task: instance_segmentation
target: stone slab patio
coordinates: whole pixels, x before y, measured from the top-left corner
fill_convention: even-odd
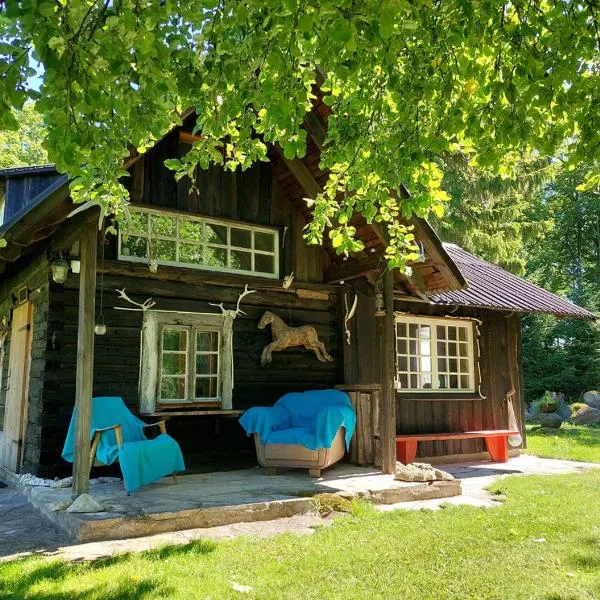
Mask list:
[[[21,490],[32,504],[54,523],[79,542],[125,539],[187,529],[216,527],[236,523],[266,521],[314,512],[317,505],[316,496],[327,493],[350,498],[365,498],[376,504],[387,504],[456,496],[461,493],[460,480],[410,483],[395,481],[391,475],[386,475],[376,469],[339,463],[317,479],[310,478],[305,470],[289,470],[273,477],[267,476],[264,469],[258,467],[241,470],[179,476],[175,485],[170,478],[162,479],[127,496],[122,482],[101,484],[90,487],[90,494],[106,508],[104,512],[84,514],[50,510],[55,502],[71,499],[71,488],[58,489],[43,487],[21,486]]]

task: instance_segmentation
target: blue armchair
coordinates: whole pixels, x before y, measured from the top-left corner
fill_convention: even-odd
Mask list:
[[[131,413],[124,403],[121,397],[97,397],[92,399],[91,434],[92,441],[89,466],[109,465],[118,460],[120,465],[127,494],[137,489],[167,475],[172,475],[175,482],[175,473],[185,471],[183,457],[178,443],[166,433],[165,421],[147,425]],[[69,462],[74,461],[75,413],[74,409],[62,454],[63,459]],[[147,439],[143,429],[157,425],[161,433],[156,438]]]
[[[354,431],[356,417],[349,398],[347,394],[339,390],[330,389],[286,394],[279,399],[273,407],[254,407],[245,412],[240,419],[240,423],[248,435],[254,435],[258,461],[263,466],[267,468],[269,474],[275,475],[277,467],[287,467],[308,468],[311,476],[320,477],[322,470],[330,466],[341,459],[348,448]]]

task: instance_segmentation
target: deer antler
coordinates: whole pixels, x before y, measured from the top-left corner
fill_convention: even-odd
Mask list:
[[[351,332],[348,326],[349,321],[353,318],[357,308],[358,296],[356,293],[354,299],[351,309],[348,309],[347,297],[344,292],[344,299],[346,310],[346,314],[344,318],[344,326],[346,338],[346,342],[349,346],[351,342]]]
[[[242,299],[246,296],[252,293],[256,293],[256,290],[248,290],[248,284],[246,284],[243,292],[239,295],[236,306],[236,314],[241,314],[245,315],[246,313],[240,309],[240,304]]]
[[[209,303],[210,306],[214,306],[220,308],[222,314],[231,313],[235,316],[240,315],[245,315],[246,313],[240,309],[240,304],[242,299],[246,296],[252,293],[256,293],[256,290],[248,290],[248,284],[246,284],[243,292],[239,296],[237,302],[235,311],[231,310],[231,311],[226,310],[223,303]]]
[[[138,303],[133,300],[126,294],[125,290],[126,288],[121,289],[117,289],[115,290],[119,295],[120,298],[133,305],[139,307],[143,311],[148,310],[157,304],[152,298],[149,298],[142,303]]]
[[[224,314],[226,311],[223,303],[209,303],[210,306],[214,306],[220,308],[221,312]]]

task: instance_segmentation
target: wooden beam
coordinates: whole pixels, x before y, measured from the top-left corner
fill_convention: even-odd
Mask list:
[[[86,228],[91,224],[95,224],[96,229],[98,225],[99,215],[98,207],[94,207],[79,213],[66,220],[63,227],[53,236],[50,247],[53,253],[70,249],[74,243],[80,239],[82,230]]]
[[[325,270],[324,278],[325,282],[329,284],[352,280],[366,275],[383,267],[381,254],[372,254],[365,257],[354,259],[350,259],[342,264],[329,267]]]
[[[79,285],[79,311],[77,349],[76,387],[75,410],[76,414],[75,429],[75,455],[73,467],[73,481],[72,494],[74,498],[89,491],[89,473],[90,441],[94,353],[94,330],[96,283],[97,240],[98,231],[97,223],[89,222],[82,231],[80,239],[80,249],[81,271]]]
[[[201,139],[199,135],[196,135],[186,131],[180,131],[179,134],[179,139],[180,143],[188,144],[192,144]]]
[[[312,110],[305,114],[303,123],[307,132],[319,150],[322,151],[326,137],[326,129],[317,114]]]
[[[394,289],[393,272],[387,269],[383,277],[384,288],[385,316],[377,319],[379,331],[380,349],[380,368],[382,388],[381,407],[381,427],[380,431],[382,447],[382,469],[385,473],[394,474],[396,461],[395,439],[396,435],[396,422],[394,376],[395,331],[394,326]]]
[[[289,159],[285,157],[282,149],[278,145],[274,145],[274,149],[277,151],[288,168],[303,189],[307,197],[313,199],[324,190],[322,188],[313,176],[311,172],[302,160],[297,158],[293,159]]]

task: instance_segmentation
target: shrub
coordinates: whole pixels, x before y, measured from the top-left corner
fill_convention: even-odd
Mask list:
[[[569,420],[571,415],[571,408],[565,398],[564,394],[554,392],[546,391],[542,397],[535,401],[530,403],[528,411],[534,421],[539,420],[540,413],[545,412],[543,407],[554,407],[551,412],[555,412],[561,416],[565,420]]]

